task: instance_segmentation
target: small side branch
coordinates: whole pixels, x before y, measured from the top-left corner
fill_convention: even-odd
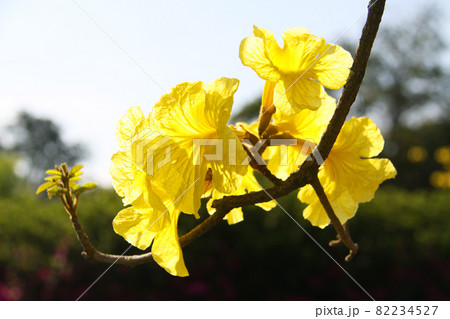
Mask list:
[[[351,252],[347,255],[345,259],[348,263],[357,253],[359,248],[357,244],[352,241],[349,234],[343,226],[335,214],[333,209],[319,180],[317,176],[315,176],[311,179],[310,183],[314,189],[332,224],[336,231],[338,235],[338,240],[342,241],[349,250]]]
[[[148,253],[140,255],[120,255],[106,254],[99,251],[91,244],[89,239],[78,220],[76,212],[76,208],[73,204],[73,202],[70,204],[64,203],[63,197],[62,199],[66,210],[69,214],[75,231],[77,235],[78,239],[81,244],[83,249],[82,256],[89,260],[113,264],[115,263],[119,264],[123,264],[129,266],[136,266],[144,263],[151,262],[153,259],[151,253]]]
[[[343,241],[341,237],[337,233],[336,239],[329,242],[329,246],[333,247],[338,245],[343,244]],[[342,225],[344,229],[350,238],[351,238],[348,223],[345,223]]]
[[[283,181],[277,177],[268,169],[266,164],[259,164],[250,150],[244,143],[243,145],[245,150],[247,154],[250,159],[250,165],[253,169],[258,171],[262,174],[270,181],[275,185],[280,185]],[[259,156],[261,159],[261,154],[259,153],[255,156]]]

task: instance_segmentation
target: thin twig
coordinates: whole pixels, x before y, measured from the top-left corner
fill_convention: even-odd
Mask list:
[[[329,242],[329,246],[333,247],[338,245],[343,244],[343,241],[339,235],[340,234],[337,234],[336,239]],[[345,231],[351,239],[351,237],[349,227],[347,222],[342,225]]]
[[[354,243],[347,232],[344,228],[336,215],[318,178],[316,174],[310,182],[311,185],[314,189],[332,224],[336,231],[340,239],[350,251],[349,255],[346,256],[345,260],[349,261],[357,254],[358,250],[358,244]]]
[[[243,144],[244,149],[249,157],[250,157],[250,165],[253,169],[258,171],[261,173],[270,181],[275,185],[280,185],[282,184],[282,180],[277,177],[268,169],[266,164],[260,164],[254,156],[247,145]],[[261,157],[262,152],[258,152],[259,156]]]

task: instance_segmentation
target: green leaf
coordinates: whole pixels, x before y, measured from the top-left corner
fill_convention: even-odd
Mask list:
[[[36,194],[38,194],[54,186],[56,186],[56,182],[46,182],[48,183],[43,183],[43,184],[39,186],[36,192]]]
[[[76,181],[81,180],[81,177],[75,176],[73,177],[72,177],[68,180],[72,181]]]
[[[75,183],[75,182],[70,181],[69,183],[69,187],[73,190],[75,191],[76,190],[80,188],[80,185]]]
[[[90,182],[83,184],[81,187],[73,191],[77,194],[81,194],[82,193],[96,188],[97,186],[96,184],[92,182]]]
[[[56,182],[56,181],[61,179],[61,176],[49,176],[44,179],[46,181],[52,182]]]
[[[78,173],[77,172],[81,170],[84,166],[82,165],[78,165],[74,166],[71,170],[69,175],[70,177],[74,176],[78,176],[74,174]]]
[[[52,169],[48,170],[44,173],[51,175],[56,175],[61,176],[62,174],[60,171]]]
[[[89,182],[84,184],[80,187],[82,188],[91,190],[89,189],[93,189],[97,187],[97,184],[92,182]]]
[[[65,189],[61,189],[56,185],[51,188],[47,190],[49,199],[56,195],[62,195],[66,191]]]

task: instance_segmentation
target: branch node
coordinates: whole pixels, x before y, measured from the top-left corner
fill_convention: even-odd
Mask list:
[[[349,254],[345,257],[345,261],[348,262],[349,262],[354,258],[352,257],[356,256],[359,250],[359,245],[356,243],[354,243],[352,250],[351,248]]]

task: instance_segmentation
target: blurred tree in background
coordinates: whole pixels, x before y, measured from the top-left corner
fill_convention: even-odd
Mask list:
[[[259,97],[253,101],[244,105],[236,114],[232,114],[231,118],[230,119],[230,123],[235,123],[240,121],[250,123],[254,121],[258,118],[259,112],[261,105],[261,98]]]
[[[25,186],[25,181],[19,177],[15,174],[14,169],[18,157],[3,150],[0,150],[0,197],[8,197],[12,196],[17,189]]]
[[[31,183],[35,184],[40,182],[44,175],[44,171],[48,169],[53,168],[56,163],[61,163],[65,162],[71,165],[83,158],[85,151],[83,147],[79,144],[68,144],[62,140],[60,128],[51,120],[38,118],[26,112],[20,112],[15,123],[9,127],[12,137],[12,146],[8,149],[10,152],[19,154],[21,159],[26,162],[24,166],[29,170],[24,174]]]
[[[442,37],[440,18],[438,10],[434,7],[427,7],[406,21],[400,21],[395,25],[381,30],[370,59],[363,84],[353,109],[355,114],[372,116],[380,119],[380,125],[385,129],[386,145],[381,156],[389,157],[397,168],[398,174],[397,179],[387,182],[407,188],[422,188],[437,187],[450,188],[450,172],[444,176],[445,181],[436,184],[431,177],[435,172],[443,169],[442,163],[433,156],[439,149],[450,145],[450,115],[449,96],[450,75],[448,68],[443,62],[443,54],[448,48]]]
[[[369,61],[364,83],[361,87],[357,102],[353,109],[360,114],[383,113],[385,121],[383,125],[387,127],[390,136],[395,139],[403,126],[413,124],[422,124],[427,121],[449,120],[448,89],[450,82],[448,70],[444,67],[442,58],[448,47],[442,37],[442,28],[438,11],[435,7],[427,7],[420,11],[417,15],[388,28],[382,28],[374,46],[374,50]]]

